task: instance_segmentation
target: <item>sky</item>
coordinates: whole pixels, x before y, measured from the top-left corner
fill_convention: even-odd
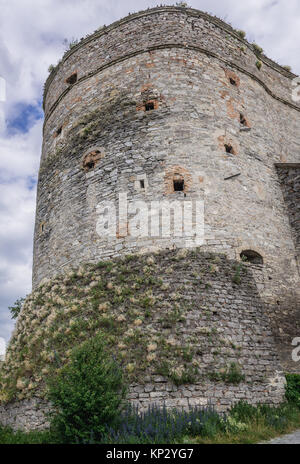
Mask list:
[[[36,186],[41,146],[43,117],[42,104],[43,85],[48,75],[48,67],[52,64],[56,64],[66,49],[66,43],[79,39],[99,28],[132,13],[151,7],[157,6],[157,1],[145,0],[0,0],[0,263],[0,352],[4,340],[8,340],[14,325],[8,309],[18,298],[26,296],[31,290],[32,247],[36,194]],[[300,63],[298,59],[300,38],[300,0],[188,0],[188,6],[213,14],[229,23],[235,28],[245,30],[248,41],[258,43],[264,50],[265,54],[282,65],[290,65],[296,74],[300,74]],[[165,5],[173,5],[177,2],[164,0]],[[4,81],[7,87],[4,92]]]

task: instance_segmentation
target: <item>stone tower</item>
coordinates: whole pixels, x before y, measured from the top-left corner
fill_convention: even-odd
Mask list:
[[[108,239],[97,232],[99,217],[98,205],[106,201],[115,202],[117,216],[119,194],[125,192],[129,200],[141,200],[148,204],[153,200],[203,200],[205,209],[203,250],[226,252],[229,258],[240,259],[241,253],[260,266],[257,275],[258,286],[265,301],[272,305],[271,314],[277,318],[278,330],[285,331],[287,325],[294,328],[295,314],[289,308],[298,308],[299,266],[299,180],[300,106],[292,97],[294,75],[263,55],[260,50],[243,39],[240,34],[222,21],[194,9],[178,7],[160,7],[131,15],[109,26],[100,29],[71,48],[50,75],[45,85],[44,104],[45,115],[44,134],[38,189],[34,249],[33,286],[38,285],[41,280],[62,272],[64,268],[130,253],[186,246],[185,239],[151,234],[151,225],[143,236],[133,232],[130,223],[136,212],[118,221],[114,236]]]
[[[131,387],[131,398],[144,406],[155,400],[167,399],[170,406],[206,404],[209,398],[222,410],[240,397],[255,403],[261,401],[280,402],[284,394],[282,370],[299,371],[299,365],[291,360],[292,340],[299,335],[299,227],[300,105],[292,99],[295,75],[267,58],[258,47],[247,43],[242,34],[220,20],[194,9],[179,7],[157,7],[125,18],[98,31],[73,45],[50,75],[46,83],[44,97],[45,123],[38,187],[34,249],[33,282],[34,292],[39,292],[40,283],[83,263],[95,263],[132,254],[141,254],[136,260],[144,271],[144,253],[162,252],[155,265],[166,281],[161,287],[166,294],[156,294],[157,311],[153,309],[153,323],[144,322],[143,334],[154,327],[162,335],[161,317],[165,308],[173,308],[179,292],[187,309],[186,322],[176,321],[177,343],[189,339],[194,348],[195,362],[203,374],[223,364],[225,351],[227,362],[237,360],[243,367],[247,383],[233,388],[213,383],[215,379],[177,389],[154,375],[155,371],[149,363],[150,375]],[[170,221],[174,231],[181,217],[177,209],[185,202],[204,204],[204,234],[201,238],[201,259],[189,254],[172,269],[172,274],[166,272],[177,259],[162,251],[191,248],[191,240],[180,234],[162,234],[164,210],[159,213],[160,227],[153,232],[153,217],[159,205],[164,202],[171,206]],[[66,301],[54,300],[63,307],[54,315],[50,303],[43,307],[41,294],[30,298],[18,321],[10,350],[15,356],[21,352],[22,332],[40,326],[34,343],[46,342],[45,360],[51,359],[54,342],[47,345],[48,332],[42,335],[45,326],[50,327],[56,317],[65,317]],[[243,259],[248,270],[241,287],[232,283],[230,273]],[[130,300],[123,306],[112,308],[114,320],[126,320]],[[215,333],[223,334],[218,353],[204,337]],[[36,391],[43,378],[38,375],[20,398],[27,398],[27,391]],[[149,207],[147,220],[139,220],[139,204]],[[15,385],[27,385],[32,377],[24,370],[24,379],[14,379]],[[13,410],[16,421],[31,404]],[[12,419],[5,410],[1,421],[11,425]],[[198,278],[205,270],[211,281],[204,283]],[[189,217],[190,225],[195,226],[195,209]],[[48,283],[52,297],[59,288]],[[208,265],[210,256],[223,255]],[[178,291],[168,296],[168,285]],[[240,344],[240,358],[234,343]],[[150,258],[147,269],[156,261]],[[35,357],[40,351],[34,346]]]

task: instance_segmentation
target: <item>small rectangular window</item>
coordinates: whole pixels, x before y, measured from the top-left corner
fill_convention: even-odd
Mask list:
[[[145,111],[149,111],[154,110],[154,102],[147,102],[145,105]]]
[[[174,191],[184,191],[184,180],[182,179],[178,179],[173,181],[174,185]]]

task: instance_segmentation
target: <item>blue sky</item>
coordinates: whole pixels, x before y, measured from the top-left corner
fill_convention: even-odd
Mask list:
[[[7,308],[18,298],[24,296],[31,291],[32,246],[35,206],[36,184],[41,147],[43,114],[41,106],[43,84],[47,77],[49,65],[57,63],[66,48],[65,43],[93,32],[103,24],[107,25],[129,13],[156,6],[158,2],[150,0],[115,0],[111,2],[104,0],[0,0],[0,76],[4,77],[7,88],[5,104],[0,101],[0,111],[5,111],[6,127],[0,127],[0,336],[8,340],[14,325]],[[300,74],[300,63],[298,58],[300,38],[300,2],[295,0],[197,0],[189,0],[189,6],[211,13],[232,24],[233,27],[246,31],[248,40],[257,42],[269,57],[283,65],[290,65],[295,73]],[[163,1],[169,5],[177,3],[170,1]]]

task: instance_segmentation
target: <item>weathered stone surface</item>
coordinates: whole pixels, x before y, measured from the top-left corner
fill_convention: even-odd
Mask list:
[[[131,229],[132,214],[120,222],[115,235],[109,239],[98,235],[99,203],[111,200],[117,208],[118,194],[126,192],[129,204],[138,199],[145,202],[168,200],[205,200],[205,231],[202,251],[221,252],[238,263],[242,250],[254,250],[262,256],[263,264],[245,263],[249,271],[238,294],[233,288],[231,275],[227,280],[225,265],[213,263],[210,281],[195,283],[192,275],[186,275],[183,270],[168,280],[176,280],[192,303],[198,298],[197,292],[208,290],[204,302],[191,310],[180,333],[182,339],[196,337],[193,346],[199,350],[197,361],[203,373],[241,359],[247,381],[237,386],[205,381],[177,388],[161,376],[147,374],[145,385],[133,385],[130,392],[131,401],[143,409],[156,402],[172,407],[212,404],[221,412],[240,399],[277,405],[284,398],[283,368],[299,372],[299,364],[291,362],[291,344],[293,337],[299,336],[299,222],[299,162],[300,106],[292,101],[291,80],[294,76],[264,56],[259,57],[263,64],[260,71],[256,66],[257,57],[251,45],[239,38],[233,29],[221,21],[195,10],[175,7],[162,7],[133,15],[93,35],[67,53],[46,83],[44,136],[38,187],[34,250],[33,282],[34,288],[44,279],[86,262],[117,258],[125,254],[155,252],[165,249],[184,249],[190,245],[184,237],[138,236]],[[14,427],[45,427],[45,421],[37,411],[38,399],[0,407],[0,421]],[[213,327],[224,342],[215,352],[197,345],[197,339],[209,336]],[[274,163],[298,165],[291,170],[275,169]],[[184,191],[174,191],[174,181],[184,183]],[[112,219],[115,211],[109,211],[108,219]],[[173,293],[170,301],[177,301]],[[46,407],[41,402],[39,411]]]
[[[33,429],[42,430],[49,427],[49,418],[47,415],[51,410],[50,404],[39,398],[34,398],[12,403],[1,406],[0,404],[0,422],[3,426],[12,428],[14,430],[20,430],[29,431]]]

